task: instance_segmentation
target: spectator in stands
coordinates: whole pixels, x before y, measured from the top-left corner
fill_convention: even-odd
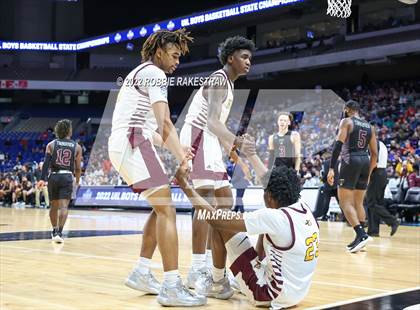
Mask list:
[[[40,162],[34,172],[35,186],[35,205],[37,208],[41,208],[41,195],[42,193],[44,198],[45,204],[45,208],[49,208],[49,197],[47,185],[40,186],[39,180],[41,180],[43,162]]]
[[[102,162],[102,169],[105,175],[108,176],[110,173],[112,169],[112,165],[111,161],[107,158],[104,158]]]
[[[303,186],[306,187],[317,187],[321,185],[319,171],[314,168],[304,177],[306,178],[305,182]]]
[[[10,199],[12,206],[16,206],[17,202],[17,193],[15,193],[19,190],[18,186],[19,188],[18,180],[11,178],[10,181],[9,186],[9,190],[6,192],[10,195]]]
[[[408,176],[408,187],[411,188],[416,187],[420,187],[420,180],[419,169],[419,165],[418,163],[413,165],[413,170]]]
[[[405,143],[404,147],[402,148],[403,154],[407,155],[409,154],[413,154],[415,153],[415,149],[411,146],[411,143],[408,139]]]
[[[25,205],[32,206],[34,205],[35,191],[35,190],[31,182],[31,181],[28,180],[27,177],[22,177],[22,198]]]
[[[4,197],[6,193],[5,190],[5,183],[6,183],[5,179],[1,173],[0,188],[0,202],[4,203]]]
[[[11,206],[14,201],[13,197],[14,187],[13,181],[8,177],[6,177],[2,183],[3,184],[2,186],[3,200],[6,206]]]
[[[402,161],[400,160],[397,165],[395,169],[397,173],[401,178],[405,178],[408,175],[413,172],[413,168],[411,162],[406,160]]]
[[[18,179],[19,177],[19,182],[23,183],[23,178],[25,178],[30,181],[33,182],[33,175],[31,171],[30,172],[31,168],[27,168],[29,167],[26,165],[22,165],[18,171],[17,174]]]

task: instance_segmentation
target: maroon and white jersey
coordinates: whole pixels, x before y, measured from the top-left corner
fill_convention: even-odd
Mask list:
[[[266,257],[263,262],[265,271],[264,275],[265,281],[268,285],[268,292],[272,298],[271,305],[274,309],[296,304],[302,300],[308,292],[310,285],[318,259],[319,230],[318,225],[309,208],[302,201],[287,207],[276,209],[263,208],[253,212],[244,213],[244,219],[247,231],[250,235],[257,234],[264,234],[263,244]]]
[[[185,122],[198,128],[209,132],[207,127],[208,113],[208,108],[209,102],[205,97],[203,93],[204,85],[200,87],[200,88],[195,95],[188,110],[186,117]],[[219,120],[224,123],[225,123],[228,117],[233,101],[233,92],[234,88],[233,83],[228,77],[223,69],[219,69],[221,70],[216,71],[209,76],[209,84],[213,83],[217,83],[217,85],[227,85],[228,89],[226,97],[222,104],[222,108]]]
[[[124,81],[124,83],[119,92],[115,106],[112,119],[112,129],[109,146],[109,150],[121,151],[121,148],[125,148],[117,141],[126,141],[119,139],[127,135],[129,128],[133,127],[140,128],[144,135],[152,140],[152,132],[158,128],[156,119],[152,107],[153,104],[160,101],[168,102],[167,97],[167,80],[164,72],[150,61],[143,63],[130,72]]]

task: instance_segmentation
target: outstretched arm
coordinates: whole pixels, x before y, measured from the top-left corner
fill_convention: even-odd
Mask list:
[[[241,213],[233,212],[229,210],[221,209],[217,210],[210,205],[205,199],[200,196],[188,182],[187,178],[188,172],[188,165],[185,159],[180,166],[176,174],[176,177],[179,185],[189,199],[191,203],[196,210],[201,210],[201,214],[203,214],[203,220],[205,220],[213,227],[217,229],[226,230],[234,232],[245,232],[246,230],[245,224]],[[200,215],[198,217],[200,220]]]
[[[241,150],[247,157],[251,165],[254,169],[256,173],[258,179],[261,179],[271,168],[269,165],[269,169],[267,169],[257,154],[256,149],[255,140],[256,139],[251,136],[247,134],[246,133],[243,137],[243,142]]]

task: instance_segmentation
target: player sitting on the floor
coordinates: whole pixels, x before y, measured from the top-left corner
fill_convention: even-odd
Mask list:
[[[276,167],[269,173],[256,153],[253,139],[249,137],[244,151],[259,177],[263,180],[265,208],[242,214],[224,210],[216,210],[197,194],[186,178],[188,168],[186,163],[178,170],[177,177],[179,184],[187,195],[198,212],[202,213],[207,221],[214,228],[213,239],[213,261],[214,265],[212,273],[197,282],[196,290],[200,294],[221,299],[228,299],[233,295],[233,291],[226,276],[225,267],[225,258],[227,254],[232,264],[230,268],[240,284],[241,290],[248,298],[252,302],[260,306],[271,306],[274,310],[295,305],[303,299],[308,292],[318,258],[319,229],[317,223],[308,207],[303,203],[299,201],[301,188],[298,177],[293,169],[282,166]],[[250,235],[259,235],[257,245],[254,249],[245,231]]]

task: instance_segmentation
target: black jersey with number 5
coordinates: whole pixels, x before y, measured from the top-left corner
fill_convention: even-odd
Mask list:
[[[77,144],[74,140],[68,139],[57,139],[53,141],[52,152],[52,161],[50,166],[52,171],[53,172],[61,170],[66,170],[70,171],[74,174],[74,166],[76,151]]]
[[[351,119],[353,123],[353,129],[350,133],[343,147],[342,156],[345,162],[350,155],[364,155],[368,156],[368,152],[367,152],[370,140],[372,136],[372,130],[370,124],[365,120],[356,117],[352,117]]]

